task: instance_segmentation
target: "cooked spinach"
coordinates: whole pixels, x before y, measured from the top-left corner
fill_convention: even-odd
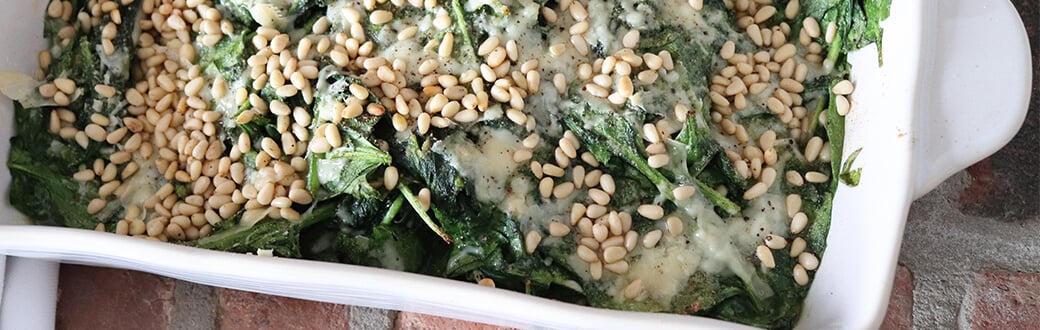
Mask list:
[[[294,134],[301,152],[277,159],[295,168],[272,196],[290,198],[292,189],[305,189],[314,202],[289,204],[287,221],[272,203],[229,209],[227,219],[207,223],[213,234],[196,240],[174,240],[180,244],[243,254],[270,250],[274,255],[379,267],[468,281],[491,279],[497,287],[596,307],[707,316],[767,328],[790,328],[797,322],[809,286],[797,285],[791,270],[799,261],[784,249],[771,250],[774,270],[732,240],[718,245],[697,245],[700,234],[755,230],[744,193],[760,180],[728,158],[748,145],[721,134],[709,92],[721,90],[716,74],[731,64],[717,56],[723,43],[744,31],[735,27],[738,16],[720,0],[707,0],[701,12],[714,18],[696,22],[651,21],[671,9],[651,1],[612,1],[587,5],[586,12],[610,13],[589,35],[622,34],[630,29],[641,29],[641,39],[627,60],[610,41],[589,40],[590,56],[626,62],[635,77],[643,61],[670,57],[675,69],[645,70],[657,80],[635,85],[637,95],[620,102],[589,96],[588,83],[569,74],[555,97],[522,115],[538,125],[519,120],[508,102],[479,107],[480,120],[469,122],[450,117],[421,135],[415,128],[418,114],[444,115],[424,101],[459,85],[467,96],[450,98],[458,111],[475,110],[493,86],[504,89],[510,99],[554,92],[548,87],[560,65],[548,57],[541,68],[519,61],[506,61],[510,67],[493,78],[532,77],[523,71],[540,70],[542,89],[527,89],[527,81],[480,81],[491,74],[476,69],[487,57],[476,53],[485,38],[516,32],[501,24],[530,23],[524,42],[571,42],[569,31],[551,20],[539,7],[556,8],[562,1],[540,0],[530,3],[450,0],[433,9],[382,1],[371,6],[394,11],[393,21],[374,26],[360,9],[364,40],[347,43],[349,26],[333,21],[331,33],[309,41],[330,43],[306,60],[295,59],[300,38],[328,11],[331,1],[279,1],[215,0],[215,5],[236,30],[211,47],[198,46],[195,72],[208,78],[219,77],[251,97],[235,103],[199,96],[226,117],[215,134],[226,149],[237,147],[239,133],[248,133],[252,145]],[[8,162],[12,177],[10,203],[40,224],[113,231],[127,214],[114,199],[99,212],[87,213],[88,204],[99,195],[100,180],[72,180],[73,173],[96,169],[95,160],[111,157],[122,146],[60,137],[52,132],[52,115],[67,108],[78,115],[71,127],[82,131],[97,113],[112,120],[107,130],[123,128],[126,116],[159,114],[154,101],[131,107],[125,91],[156,84],[140,66],[138,48],[142,33],[157,33],[137,23],[149,19],[140,2],[118,7],[122,19],[107,55],[99,28],[84,28],[77,19],[46,18],[43,31],[54,59],[44,76],[49,80],[69,77],[81,87],[66,108],[44,102],[15,104],[16,127]],[[813,41],[825,46],[822,69],[812,73],[795,105],[807,108],[800,138],[757,98],[731,117],[754,138],[771,129],[778,133],[779,168],[800,173],[815,171],[829,176],[827,182],[796,184],[777,178],[770,195],[799,194],[809,224],[801,234],[813,254],[824,254],[838,180],[855,187],[863,170],[852,166],[861,149],[843,159],[845,126],[830,89],[848,76],[847,52],[875,43],[881,53],[881,21],[888,17],[891,0],[802,0],[799,16],[788,21],[781,11],[761,22],[770,26],[785,22],[796,36],[808,16],[837,29],[830,44],[822,36]],[[642,239],[679,221],[687,227],[664,238],[673,246],[733,257],[725,265],[695,269],[676,281],[678,288],[667,297],[620,298],[626,277],[604,271],[600,280],[580,258],[581,228],[568,225],[568,234],[550,233],[549,221],[568,224],[571,206],[588,198],[588,189],[546,197],[541,182],[553,183],[549,188],[608,184],[578,180],[572,166],[562,165],[564,175],[550,175],[515,154],[518,144],[539,133],[527,158],[550,161],[564,150],[560,141],[572,134],[593,159],[568,156],[567,161],[611,175],[614,186],[606,207],[630,217],[628,227]],[[289,35],[294,44],[272,58],[263,74],[281,78],[282,85],[295,83],[287,66],[314,65],[313,98],[279,93],[272,83],[253,87],[259,73],[246,62],[257,51],[254,39],[261,23]],[[449,32],[455,36],[454,52],[425,79],[380,76],[380,68],[414,67],[438,54],[433,46]],[[191,169],[150,169],[178,200],[197,194],[195,184],[177,178]],[[669,161],[652,165],[642,125],[662,123],[659,144]],[[800,151],[813,135],[828,141],[830,161],[806,161]],[[263,174],[256,149],[230,153],[243,164],[245,181]],[[411,42],[399,37],[402,29],[437,17],[450,19],[450,28],[419,31]],[[255,97],[305,109],[306,114],[279,117],[251,100]],[[398,41],[414,48],[394,52],[421,54],[406,61],[369,61]],[[308,142],[331,133],[334,129],[341,143],[320,152],[309,150]],[[170,148],[155,153],[172,160],[171,149],[186,147],[179,138],[168,135],[148,142]],[[501,192],[482,189],[494,171],[504,168]],[[364,112],[342,121],[342,108],[365,103]],[[489,146],[484,137],[490,131],[515,140]],[[173,107],[179,122],[187,122],[186,97]],[[636,209],[647,204],[659,206],[665,217],[642,214]],[[633,264],[643,258],[636,243],[624,242]],[[694,186],[697,197],[677,198],[676,187]],[[89,13],[86,1],[70,1],[74,13]],[[333,64],[332,51],[350,56],[348,65]],[[382,175],[391,166],[399,171],[393,187]],[[174,60],[157,66],[192,75]],[[116,94],[108,98],[90,86],[114,86]],[[398,131],[394,115],[407,115],[408,129]],[[742,56],[754,56],[746,39],[735,51]],[[206,170],[224,171],[218,160],[206,159]],[[558,19],[570,19],[581,11],[560,11]],[[690,110],[681,116],[673,111],[678,101]],[[259,190],[237,185],[239,197]],[[237,123],[238,115],[252,111],[254,119]],[[494,157],[519,157],[514,163],[498,163]],[[470,75],[469,80],[442,78],[436,75]],[[335,2],[336,6],[364,7],[359,3]],[[594,76],[617,69],[597,67]],[[789,0],[778,0],[773,6],[784,9]],[[528,207],[551,211],[524,214]],[[262,212],[266,216],[249,218],[249,212]],[[418,109],[405,98],[421,100]],[[98,24],[113,22],[109,15]]]
[[[842,169],[839,175],[841,181],[847,185],[854,187],[858,185],[860,181],[860,177],[862,173],[862,168],[852,169],[853,164],[862,150],[862,148],[855,150],[852,154],[851,153],[842,165]]]

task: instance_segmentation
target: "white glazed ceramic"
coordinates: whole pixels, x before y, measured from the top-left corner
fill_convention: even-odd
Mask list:
[[[1005,0],[893,1],[892,16],[885,23],[884,66],[878,67],[876,50],[871,46],[853,55],[856,109],[847,117],[846,154],[863,147],[857,166],[865,169],[860,187],[839,186],[827,249],[810,291],[799,326],[804,329],[877,328],[887,304],[907,211],[913,198],[924,194],[951,174],[996,151],[1012,137],[1022,123],[1028,103],[1030,64],[1025,32],[1014,8]],[[223,253],[82,230],[33,226],[0,226],[0,254],[47,260],[134,269],[205,284],[314,300],[413,311],[523,328],[744,328],[738,325],[705,318],[676,315],[623,312],[589,308],[461,282],[366,267]],[[5,22],[6,33],[0,36],[0,69],[32,73],[36,53],[44,44],[39,38],[45,0],[25,0],[0,3],[0,22]],[[55,267],[33,265],[44,280],[7,280],[6,291],[41,292],[36,321],[53,323]],[[0,311],[3,328],[37,325],[26,312],[11,313],[12,294],[5,294]],[[0,99],[0,159],[5,165],[12,125],[10,101]],[[25,218],[7,204],[7,189],[0,188],[0,224],[22,224]],[[6,187],[11,180],[6,166],[0,164],[0,187]],[[8,275],[25,266],[9,263]]]

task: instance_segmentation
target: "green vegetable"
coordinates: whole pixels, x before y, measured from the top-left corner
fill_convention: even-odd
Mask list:
[[[524,251],[523,238],[524,231],[515,220],[510,218],[491,205],[471,200],[449,208],[436,205],[432,208],[433,213],[442,223],[446,232],[455,239],[448,252],[437,263],[445,266],[438,272],[443,276],[454,278],[462,278],[475,281],[481,278],[492,278],[498,287],[539,295],[567,295],[568,281],[573,281],[574,275],[561,263],[562,259],[551,258],[552,251],[539,251],[534,254],[528,254]],[[561,256],[569,253],[562,251]]]
[[[244,32],[238,35],[224,37],[219,43],[213,47],[204,47],[199,50],[198,59],[198,65],[204,68],[207,74],[213,76],[220,74],[227,81],[233,81],[239,78],[247,67],[246,60],[246,43],[250,34]]]
[[[348,127],[339,126],[343,141],[343,145],[324,154],[314,155],[314,164],[311,171],[317,175],[318,182],[327,194],[319,194],[319,199],[325,199],[334,197],[340,194],[349,194],[356,197],[369,198],[377,198],[377,192],[368,182],[368,177],[382,166],[390,164],[391,160],[390,155],[380,149],[367,140],[365,134]]]
[[[499,288],[603,308],[702,315],[767,328],[791,328],[798,319],[809,287],[796,285],[791,270],[798,261],[784,249],[772,251],[776,268],[767,269],[747,251],[761,236],[733,236],[751,229],[751,206],[764,200],[745,201],[742,194],[761,178],[740,173],[727,154],[754,151],[718,129],[709,92],[719,90],[712,78],[729,64],[716,54],[724,42],[745,32],[735,28],[736,15],[719,0],[707,1],[695,22],[658,20],[674,8],[649,0],[590,2],[588,12],[610,14],[588,33],[590,57],[614,56],[620,45],[596,39],[603,31],[620,34],[637,27],[642,35],[633,55],[670,53],[675,68],[656,72],[660,77],[653,83],[636,82],[634,97],[614,104],[587,94],[584,81],[569,75],[560,97],[531,100],[523,112],[539,125],[517,125],[494,103],[473,123],[451,122],[418,135],[415,129],[396,131],[389,118],[398,112],[396,95],[417,95],[421,105],[445,89],[406,74],[406,82],[383,82],[354,47],[341,40],[339,16],[331,14],[330,48],[350,48],[350,65],[334,65],[327,50],[293,63],[316,63],[313,97],[279,97],[270,83],[254,89],[246,59],[257,51],[251,42],[259,25],[252,15],[268,9],[275,15],[259,20],[299,40],[328,9],[329,1],[216,0],[216,6],[237,32],[211,47],[199,46],[196,59],[206,79],[218,77],[270,102],[274,100],[310,111],[309,116],[288,118],[298,144],[306,152],[290,162],[299,170],[279,184],[302,178],[314,202],[288,206],[302,215],[292,222],[273,215],[258,218],[256,205],[212,225],[213,235],[179,244],[244,254],[270,249],[278,256],[366,265],[468,281],[491,279]],[[876,42],[880,54],[882,31],[879,22],[888,16],[891,0],[802,0],[800,16],[788,21],[781,11],[765,20],[764,25],[788,24],[793,37],[799,34],[804,18],[814,17],[823,28],[833,22],[837,31],[830,45],[822,36],[813,41],[825,46],[824,70],[812,70],[796,105],[807,108],[808,126],[783,123],[754,97],[726,118],[742,126],[753,139],[769,129],[777,132],[777,171],[823,172],[832,180],[796,186],[776,179],[768,197],[798,194],[809,223],[801,233],[773,233],[806,239],[810,253],[824,254],[838,180],[855,187],[863,170],[852,166],[861,149],[842,161],[845,127],[830,91],[834,84],[848,77],[847,52]],[[543,198],[538,187],[544,176],[527,170],[528,162],[467,164],[475,159],[511,156],[527,135],[538,133],[540,142],[528,150],[538,162],[550,163],[566,130],[575,135],[596,161],[574,159],[554,185],[575,179],[574,164],[612,176],[615,186],[606,207],[633,216],[630,228],[642,237],[654,230],[665,230],[669,220],[651,221],[635,211],[641,204],[657,204],[684,223],[682,235],[664,237],[659,243],[671,249],[710,247],[696,252],[734,258],[705,257],[704,262],[676,282],[678,293],[666,299],[650,296],[624,300],[617,291],[633,278],[605,272],[602,279],[592,280],[586,265],[574,259],[581,235],[546,235],[548,221],[567,222],[571,205],[588,199],[581,187],[568,198]],[[108,205],[94,215],[86,212],[88,203],[98,196],[99,181],[78,182],[71,177],[121,148],[88,140],[83,146],[49,132],[55,102],[38,97],[15,106],[16,127],[8,162],[12,177],[10,203],[40,224],[114,230],[124,211],[120,200],[110,196]],[[380,2],[374,8],[394,11],[393,22],[373,25],[363,10],[361,21],[372,57],[403,52],[430,52],[419,48],[455,34],[453,58],[440,58],[439,74],[459,74],[484,60],[475,50],[489,36],[515,35],[506,24],[532,25],[518,42],[555,42],[567,29],[552,23],[538,9],[559,5],[556,1],[514,2],[449,0],[434,9]],[[81,88],[70,97],[77,122],[65,125],[82,131],[93,113],[119,119],[144,107],[130,107],[123,91],[142,82],[136,48],[141,33],[156,33],[137,25],[142,2],[118,7],[124,20],[112,41],[112,54],[105,54],[99,28],[84,29],[78,20],[45,19],[44,34],[55,60],[45,74],[48,80],[66,76]],[[234,104],[204,97],[214,109],[234,118],[246,111],[257,111],[254,120],[239,125],[226,117],[217,132],[225,146],[236,145],[239,134],[247,133],[256,147],[267,137],[280,142],[288,122],[254,104]],[[641,130],[644,124],[657,124],[668,161],[651,165]],[[447,14],[451,28],[420,31],[410,40],[398,40],[399,28]],[[832,160],[807,162],[800,153],[809,136],[827,140]],[[325,127],[334,127],[342,143],[321,154],[309,151],[308,142],[326,134]],[[542,61],[542,90],[531,93],[518,82],[511,86],[532,95],[546,95],[546,85],[565,57]],[[373,106],[359,116],[341,120],[329,112],[359,101]],[[249,181],[265,172],[256,169],[257,151],[238,153]],[[631,250],[626,260],[645,272],[647,251]],[[194,185],[170,180],[179,199],[193,194]],[[393,165],[400,173],[395,187],[382,182],[382,172]],[[672,195],[676,186],[696,186],[696,195],[681,200]],[[355,83],[371,89],[367,99],[357,100],[349,87]],[[101,83],[117,89],[114,97],[103,97],[91,87]],[[759,52],[746,40],[737,40],[738,54]],[[74,13],[91,11],[84,0],[71,0]],[[501,191],[489,192],[480,184],[505,181]],[[500,132],[510,139],[488,144],[487,135]],[[704,236],[727,235],[738,240],[705,241]],[[70,40],[57,37],[68,26],[76,27]],[[537,246],[526,246],[528,235],[541,234]],[[509,64],[517,74],[529,57]],[[417,191],[429,189],[431,201],[420,200]],[[451,117],[430,109],[423,109],[439,120]],[[469,82],[459,83],[469,93],[480,95]],[[470,109],[474,99],[451,99]],[[677,102],[689,108],[686,114],[674,113]],[[646,69],[641,65],[631,64],[633,77]],[[497,171],[480,166],[507,166],[514,171]],[[773,7],[784,8],[790,0],[777,0]],[[795,126],[802,132],[796,140],[791,138]],[[108,132],[123,124],[114,119]],[[402,57],[409,68],[419,64]],[[240,182],[236,194],[248,192]]]
[[[606,158],[618,157],[644,175],[649,181],[653,183],[662,194],[670,199],[674,199],[671,192],[675,187],[675,182],[686,184],[695,184],[706,197],[727,214],[735,214],[741,210],[739,206],[706,185],[697,178],[690,176],[685,166],[668,166],[674,179],[670,179],[647,163],[646,155],[635,146],[642,145],[632,122],[642,123],[642,118],[626,118],[621,114],[593,108],[589,103],[569,111],[570,115],[563,118],[563,122],[579,137],[585,146],[603,146],[589,148],[604,148],[598,151],[594,149],[594,154],[609,151],[612,156]]]
[[[238,0],[215,0],[224,15],[230,19],[238,25],[244,25],[250,27],[250,31],[258,25],[253,16],[252,11],[255,6],[259,5],[269,7],[276,16],[287,20],[283,23],[274,25],[280,30],[284,30],[289,28],[301,18],[305,20],[305,13],[314,8],[325,5],[326,0],[300,0],[278,1]]]
[[[92,198],[91,194],[80,194],[81,184],[71,179],[71,174],[66,173],[67,169],[59,165],[58,158],[42,158],[41,155],[48,155],[50,152],[26,145],[29,141],[20,136],[12,139],[12,147],[7,165],[11,170],[12,180],[9,194],[11,204],[22,213],[35,220],[38,224],[93,229],[97,222],[91,215],[86,212],[86,207]],[[85,191],[97,192],[97,184],[82,184]],[[31,154],[29,150],[37,150],[43,153]],[[40,111],[19,109],[18,111]],[[69,147],[58,147],[64,149],[69,149]]]
[[[465,188],[466,181],[459,174],[457,169],[450,165],[446,156],[431,149],[435,139],[429,138],[424,139],[420,143],[420,137],[413,134],[408,138],[396,140],[391,146],[390,151],[397,167],[405,173],[410,173],[413,179],[418,181],[431,190],[432,194],[447,205],[454,205],[458,203],[457,197]]]
[[[336,216],[337,202],[321,202],[313,206],[301,215],[301,219],[295,222],[282,219],[265,218],[252,225],[242,224],[233,225],[215,234],[186,244],[202,248],[239,253],[256,253],[258,249],[273,249],[275,256],[299,258],[303,256],[300,237],[301,231],[309,227],[325,221],[331,220]],[[234,218],[223,221],[227,223],[234,223],[238,220]]]
[[[412,193],[410,188],[403,184],[398,186],[398,189],[409,204],[416,212],[427,226],[443,239],[445,243],[451,244],[453,241],[452,237],[443,229],[433,221],[416,195]]]
[[[835,38],[829,46],[825,66],[828,70],[836,65],[841,66],[846,66],[845,58],[847,53],[864,47],[876,42],[879,56],[879,64],[882,63],[882,29],[879,23],[889,16],[889,10],[892,0],[820,0],[818,1],[801,1],[801,17],[815,17],[823,28],[830,22],[836,23],[836,28]],[[839,72],[846,72],[847,68],[839,69]]]
[[[410,212],[402,212],[405,196],[397,195],[386,209],[376,200],[356,200],[346,197],[341,205],[341,214],[346,214],[348,219],[370,213],[369,218],[375,220],[382,213],[382,218],[378,223],[372,224],[353,223],[341,226],[342,233],[338,235],[335,249],[342,254],[343,262],[413,272],[421,272],[427,253],[423,243],[426,238],[420,235],[418,227]],[[364,212],[364,205],[376,206],[369,208],[373,212]]]
[[[838,114],[835,99],[836,95],[830,95],[826,116],[827,119],[824,126],[826,133],[827,140],[830,144],[831,165],[829,170],[822,173],[828,173],[831,178],[837,177],[840,172],[841,155],[843,154],[844,144],[845,121],[843,117]],[[830,191],[834,191],[837,186],[838,180],[830,180]]]
[[[476,45],[471,36],[469,22],[467,22],[465,13],[460,0],[451,0],[450,12],[453,22],[453,26],[461,41],[461,48],[455,48],[458,50],[462,50],[466,56],[476,58]]]
[[[842,169],[839,176],[842,182],[849,186],[855,187],[859,184],[862,171],[862,168],[852,169],[853,164],[862,150],[862,148],[860,148],[855,151],[847,158],[842,166]]]

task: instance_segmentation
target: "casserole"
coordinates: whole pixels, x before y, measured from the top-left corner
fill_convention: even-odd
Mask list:
[[[35,228],[12,227],[4,233],[10,235],[8,253],[43,256],[81,262],[96,262],[141,269],[207,283],[322,300],[422,311],[451,316],[482,317],[480,321],[525,326],[574,327],[565,320],[588,319],[584,317],[564,317],[560,319],[537,319],[529,315],[553,315],[536,311],[548,308],[561,313],[590,313],[600,315],[596,320],[615,327],[628,322],[655,322],[696,325],[692,318],[601,311],[497,291],[489,291],[463,283],[434,280],[386,271],[292,260],[271,260],[245,256],[235,256],[174,246],[149,244],[145,242],[113,239],[99,234]],[[876,55],[867,49],[852,59],[858,69],[853,76],[863,86],[859,89],[860,111],[849,117],[848,145],[866,150],[859,164],[873,172],[861,187],[853,189],[843,187],[836,198],[835,227],[830,241],[838,251],[832,267],[821,268],[820,277],[806,305],[804,325],[829,327],[846,324],[867,324],[876,319],[885,294],[871,286],[849,286],[849,279],[859,283],[876,283],[879,277],[890,276],[895,253],[883,247],[897,246],[902,223],[910,197],[913,159],[914,118],[923,114],[902,110],[916,109],[918,86],[927,86],[927,79],[915,81],[908,73],[928,76],[915,68],[923,53],[916,49],[924,29],[913,25],[914,13],[920,14],[925,7],[909,3],[908,8],[892,8],[908,15],[890,20],[888,29],[902,31],[901,38],[886,40],[886,66],[876,69]],[[864,306],[875,306],[874,310],[849,308],[833,310],[838,304],[826,303],[831,298]],[[68,245],[56,250],[51,240],[58,240]],[[36,247],[19,246],[19,242],[36,242]],[[428,309],[443,304],[447,296],[448,305],[440,310]],[[182,264],[194,264],[191,270],[176,266]],[[501,308],[502,302],[516,308]],[[357,279],[344,284],[342,278]],[[886,205],[879,212],[874,205]]]

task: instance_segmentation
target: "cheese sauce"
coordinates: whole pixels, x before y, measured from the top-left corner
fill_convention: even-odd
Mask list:
[[[759,282],[749,258],[766,233],[787,233],[786,212],[782,195],[775,186],[773,191],[756,200],[739,216],[724,219],[714,212],[711,203],[699,194],[675,214],[684,224],[684,231],[675,237],[666,234],[654,248],[635,247],[628,255],[629,271],[620,275],[604,271],[601,279],[606,291],[621,301],[625,285],[642,279],[646,293],[636,299],[651,299],[666,305],[685,288],[690,277],[699,271],[714,274],[735,274],[751,282]],[[448,156],[452,165],[471,183],[477,200],[494,204],[528,230],[541,230],[551,221],[568,221],[572,204],[587,200],[586,189],[579,189],[565,198],[544,199],[538,196],[538,179],[531,177],[527,163],[515,163],[511,157],[524,137],[503,129],[480,128],[473,142],[460,133],[450,136],[434,145],[436,150]],[[539,91],[525,98],[525,112],[538,123],[533,131],[544,136],[538,148],[554,147],[565,128],[557,120],[561,108],[570,101],[553,87],[552,77],[560,73],[570,82],[578,81],[578,66],[595,61],[595,54],[581,55],[571,43],[568,27],[575,22],[566,11],[560,11],[555,25],[540,21],[540,5],[531,1],[489,1],[465,1],[466,12],[489,6],[493,11],[508,7],[509,13],[503,16],[483,15],[471,24],[504,42],[515,39],[519,52],[519,63],[538,58],[542,83]],[[696,44],[711,48],[714,55],[721,40],[737,40],[741,49],[750,49],[752,45],[742,33],[733,29],[730,17],[719,11],[697,12],[680,0],[670,0],[652,4],[641,1],[614,1],[592,0],[587,2],[589,29],[581,35],[601,54],[611,54],[623,49],[621,37],[634,28],[646,33],[664,26],[680,26],[690,30]],[[450,14],[446,8],[411,13],[407,19],[395,19],[374,33],[374,39],[384,42],[377,50],[380,56],[403,61],[411,68],[429,59],[437,59],[442,63],[437,73],[458,75],[478,68],[472,57],[458,55],[474,50],[460,49],[460,35],[456,35],[455,56],[451,59],[438,58],[439,34],[432,24],[436,17]],[[661,82],[638,89],[629,102],[665,119],[659,125],[669,133],[680,131],[682,125],[673,114],[671,104],[682,103],[696,109],[706,109],[707,82],[686,88],[660,88],[683,79],[685,72],[660,70]],[[360,4],[350,1],[336,1],[329,6],[328,15],[335,29],[342,31],[347,28],[341,8],[349,5],[364,13]],[[573,254],[568,265],[587,280],[591,280],[588,264]],[[738,150],[739,143],[731,136],[716,130],[716,137],[726,149]],[[594,105],[619,108],[578,90],[578,94]],[[398,32],[414,26],[420,31],[413,38],[398,40]],[[494,106],[485,113],[485,120],[502,118],[503,109]],[[556,247],[567,244],[565,240],[548,237],[541,244]],[[764,108],[764,99],[749,98],[752,107]],[[552,56],[549,48],[563,44],[563,51]],[[664,220],[650,227],[667,232]],[[714,59],[712,73],[724,64],[719,59]],[[326,119],[325,111],[318,108],[318,117]],[[420,76],[406,76],[410,80],[419,80]],[[637,205],[623,207],[632,212]],[[691,120],[704,120],[696,116],[690,116]],[[473,41],[478,47],[483,40]]]

